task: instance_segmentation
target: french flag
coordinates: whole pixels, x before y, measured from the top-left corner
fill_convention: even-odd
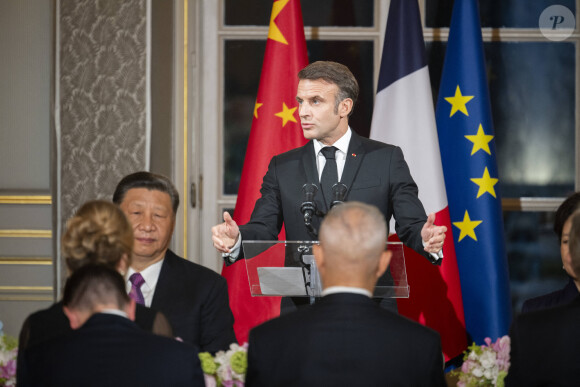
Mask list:
[[[410,294],[409,299],[398,299],[398,312],[439,332],[446,361],[459,355],[467,348],[467,339],[460,282],[444,179],[424,42],[417,0],[391,0],[387,23],[378,85],[373,114],[370,138],[398,146],[402,149],[413,177],[419,189],[419,197],[427,213],[436,213],[435,225],[445,225],[448,229],[443,250],[444,257],[441,266],[436,266],[410,248],[405,247],[406,268]],[[392,223],[390,230],[395,229]],[[397,237],[391,236],[390,241]]]

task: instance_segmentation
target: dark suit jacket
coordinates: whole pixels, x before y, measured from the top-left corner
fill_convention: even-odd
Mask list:
[[[400,148],[395,146],[364,138],[353,132],[341,180],[348,188],[345,201],[354,200],[377,206],[388,221],[393,215],[397,223],[396,230],[401,241],[432,261],[431,257],[423,248],[420,232],[426,220],[425,210],[418,198],[418,189],[412,178]],[[247,224],[239,226],[243,240],[276,240],[284,222],[287,240],[315,240],[306,228],[300,208],[303,201],[302,186],[306,183],[319,184],[313,141],[305,145],[272,158],[262,184],[261,197],[257,201],[250,220]],[[329,208],[319,188],[314,199],[319,210],[326,213]],[[323,216],[314,216],[313,225],[317,231]]]
[[[45,309],[38,311],[28,316],[21,329],[19,337],[19,349],[17,359],[17,371],[20,375],[21,364],[25,353],[29,347],[57,337],[62,336],[72,331],[69,320],[63,311],[62,300]],[[137,305],[135,323],[142,329],[149,332],[153,331],[154,322],[160,313],[154,310],[141,305]],[[167,336],[173,336],[169,328],[167,332],[155,332]]]
[[[559,290],[537,297],[526,300],[522,306],[522,313],[527,313],[533,311],[541,310],[562,305],[570,302],[580,295],[576,286],[572,278],[569,278],[569,280],[565,287]]]
[[[571,303],[553,308],[522,314],[515,319],[510,330],[511,344],[510,360],[511,364],[506,381],[506,386],[580,386],[580,297],[576,297]]]
[[[340,293],[323,297],[320,302],[267,322],[253,329],[249,337],[247,386],[445,386],[443,370],[443,357],[439,335],[430,329],[380,307],[364,295]]]
[[[196,348],[173,339],[154,335],[139,328],[131,321],[123,317],[109,314],[95,314],[79,329],[29,348],[23,360],[21,376],[18,382],[19,386],[134,386],[142,385],[155,386],[204,386],[204,380]]]
[[[172,251],[168,250],[165,256],[153,297],[151,307],[164,313],[171,324],[175,336],[181,338],[184,342],[191,343],[199,347],[201,351],[215,352],[228,349],[231,343],[237,342],[233,328],[234,319],[229,304],[229,299],[227,289],[227,283],[223,277],[209,269],[177,256]]]

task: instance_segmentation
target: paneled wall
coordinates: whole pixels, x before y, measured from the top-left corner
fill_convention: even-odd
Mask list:
[[[110,199],[115,186],[125,174],[149,168],[151,98],[150,87],[150,50],[151,0],[58,0],[51,1],[19,0],[0,2],[0,317],[6,332],[16,336],[25,317],[31,312],[46,307],[59,298],[66,271],[59,257],[59,241],[65,222],[83,202],[96,198]]]
[[[50,100],[52,59],[51,40],[52,7],[50,1],[21,0],[0,2],[0,318],[7,333],[17,336],[22,321],[30,311],[45,307],[51,304],[54,298],[54,287],[52,227],[52,209],[50,191]]]
[[[58,223],[62,226],[81,204],[92,199],[111,199],[114,188],[120,179],[129,173],[148,168],[150,128],[149,107],[150,103],[149,82],[150,63],[149,52],[149,27],[148,16],[150,5],[149,0],[83,0],[60,0],[56,25],[56,109],[59,113],[56,120],[57,154],[57,189],[54,193],[58,201]],[[66,272],[62,263],[57,263],[57,281],[62,284]]]

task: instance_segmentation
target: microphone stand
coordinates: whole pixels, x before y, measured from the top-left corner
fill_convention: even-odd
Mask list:
[[[332,200],[330,206],[330,208],[334,207],[335,205],[343,203],[348,189],[346,185],[342,183],[337,183],[332,186]]]
[[[304,219],[304,223],[309,233],[314,239],[318,238],[317,230],[315,230],[312,224],[312,218],[314,214],[318,214],[314,197],[318,189],[316,185],[311,183],[307,183],[302,186],[304,196],[304,200],[302,204],[300,209],[303,215]]]
[[[304,260],[304,255],[311,249],[307,246],[301,245],[298,249],[300,254],[299,259],[301,264],[304,283],[305,285],[305,291],[310,300],[310,304],[315,304],[315,298],[312,291],[312,277],[311,264],[306,263]]]

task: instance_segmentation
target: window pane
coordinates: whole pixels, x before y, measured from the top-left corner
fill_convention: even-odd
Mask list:
[[[554,212],[547,213],[529,212],[504,212],[504,220],[510,278],[510,283],[513,311],[519,314],[522,305],[525,300],[560,289],[566,284],[568,278],[562,267],[558,238],[553,230]]]
[[[259,84],[260,75],[265,46],[265,41],[247,40],[227,40],[225,45],[224,108],[224,142],[223,146],[224,162],[224,195],[237,195],[249,133],[251,127],[254,104]],[[373,41],[307,41],[307,47],[310,62],[321,60],[330,60],[342,63],[349,67],[358,81],[361,90],[355,110],[349,121],[352,128],[362,135],[368,136],[371,120],[374,97],[373,76]]]
[[[303,20],[305,26],[312,26],[319,27],[323,26],[360,27],[373,27],[373,15],[374,1],[368,0],[363,1],[347,0],[302,0],[301,4]],[[272,8],[272,0],[254,0],[250,1],[230,0],[225,0],[225,25],[248,25],[265,26],[269,25]]]
[[[575,47],[574,43],[532,42],[493,42],[484,44],[496,139],[497,158],[502,197],[566,197],[574,190],[575,166]],[[433,92],[437,95],[445,50],[445,43],[433,42],[427,45]]]
[[[223,186],[225,195],[237,194],[249,135],[253,117],[253,110],[259,84],[261,69],[265,48],[265,41],[251,40],[227,40],[225,44],[224,106],[224,141],[223,145],[224,165]]]
[[[576,14],[575,0],[479,0],[481,27],[491,27],[498,28],[502,27],[515,28],[539,28],[538,23],[539,17],[543,10],[552,5],[562,5],[571,10],[573,14]],[[449,27],[450,23],[454,0],[425,0],[426,4],[426,26],[434,28]]]
[[[369,137],[374,99],[373,70],[373,41],[307,41],[308,54],[310,63],[320,60],[333,61],[341,63],[347,66],[358,81],[360,90],[358,100],[355,106],[353,114],[349,119],[349,124],[354,131],[363,136]]]

